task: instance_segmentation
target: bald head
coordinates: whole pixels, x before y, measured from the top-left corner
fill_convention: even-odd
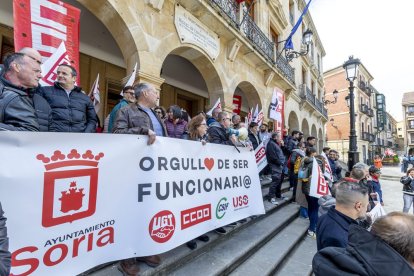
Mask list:
[[[399,212],[392,212],[378,219],[373,223],[371,230],[373,234],[381,239],[393,248],[403,257],[414,267],[414,216],[405,213]]]
[[[42,57],[38,51],[32,48],[26,47],[24,47],[18,52],[25,55],[36,61],[37,63],[42,64]]]

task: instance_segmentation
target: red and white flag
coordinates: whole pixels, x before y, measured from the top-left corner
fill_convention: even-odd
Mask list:
[[[69,58],[68,53],[65,46],[65,43],[62,41],[60,45],[57,49],[41,66],[43,76],[41,80],[40,79],[40,84],[43,86],[53,86],[57,78],[57,67],[62,64],[66,64],[71,65]]]
[[[79,31],[80,9],[58,0],[13,0],[14,38],[15,48],[16,52],[25,47],[30,47],[38,50],[42,57],[42,61],[46,64],[42,68],[44,77],[40,84],[44,85],[52,85],[56,77],[55,70],[60,63],[70,64],[79,72]],[[77,83],[81,82],[78,73]],[[51,61],[46,63],[52,57],[54,62]]]
[[[221,101],[219,97],[213,106],[206,114],[210,116],[212,116],[212,114],[213,110],[217,108],[221,108]]]
[[[259,128],[262,124],[264,119],[264,114],[262,109],[261,109],[257,116],[256,123],[257,121]]]
[[[247,122],[246,122],[248,126],[252,121],[253,115],[253,107],[252,107],[247,116]]]
[[[97,76],[97,77],[93,84],[92,88],[89,94],[89,96],[93,102],[94,108],[95,108],[95,112],[98,113],[100,109],[100,99],[99,82],[99,72]]]
[[[331,180],[329,181],[333,181],[333,175],[328,158],[324,152],[321,153],[321,154],[325,159],[325,171],[324,175],[329,179]]]
[[[257,103],[256,107],[255,112],[254,111],[252,122],[256,122],[257,123],[258,116],[259,112],[258,108],[259,108]]]
[[[275,86],[274,91],[272,96],[272,100],[270,105],[269,118],[273,119],[275,122],[275,130],[280,130],[282,134],[283,133],[284,123],[284,95],[283,91],[279,88]]]
[[[136,63],[132,72],[127,82],[124,87],[129,86],[133,86],[134,82],[135,82],[137,67],[137,63]],[[123,89],[120,94],[122,97],[123,95]]]
[[[330,195],[330,192],[327,180],[325,178],[320,167],[317,162],[317,161],[314,157],[313,159],[312,174],[311,178],[310,189],[310,193],[309,195],[313,197],[320,198],[321,196]]]

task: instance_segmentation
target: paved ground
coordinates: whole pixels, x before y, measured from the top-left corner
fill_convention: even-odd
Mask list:
[[[383,199],[385,204],[384,208],[387,212],[398,211],[402,211],[403,207],[403,203],[402,184],[399,182],[399,178],[404,174],[400,172],[400,167],[384,167],[380,170],[382,170],[382,174],[384,178],[383,180],[379,179],[381,184],[383,192]]]

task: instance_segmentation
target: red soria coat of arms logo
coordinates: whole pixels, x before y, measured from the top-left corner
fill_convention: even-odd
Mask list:
[[[90,149],[83,154],[79,154],[76,149],[72,149],[67,156],[57,149],[50,158],[42,154],[37,154],[37,159],[43,162],[46,170],[44,174],[44,185],[43,202],[42,225],[48,227],[70,222],[90,216],[95,214],[98,183],[98,166],[99,160],[105,155],[101,153],[94,155]]]

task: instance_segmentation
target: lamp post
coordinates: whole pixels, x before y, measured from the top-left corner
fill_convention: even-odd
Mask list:
[[[308,29],[303,33],[302,40],[302,44],[306,46],[306,50],[300,50],[299,52],[292,49],[286,47],[286,44],[285,46],[278,55],[278,58],[285,50],[285,57],[288,62],[290,62],[295,58],[297,58],[301,56],[306,56],[309,52],[310,45],[312,42],[313,36],[313,32],[309,29]],[[285,42],[288,40],[277,41],[277,45],[283,42]]]
[[[345,69],[347,76],[346,80],[348,80],[350,84],[349,89],[349,98],[350,120],[350,130],[349,141],[348,162],[348,166],[350,172],[353,167],[359,160],[359,154],[357,151],[357,137],[355,127],[355,119],[354,96],[354,82],[357,77],[358,67],[360,63],[360,59],[355,59],[351,55],[348,60],[343,64],[343,68]]]
[[[338,95],[339,92],[336,89],[332,92],[334,100],[333,101],[331,100],[327,100],[323,99],[323,101],[324,105],[333,104],[337,103]]]

